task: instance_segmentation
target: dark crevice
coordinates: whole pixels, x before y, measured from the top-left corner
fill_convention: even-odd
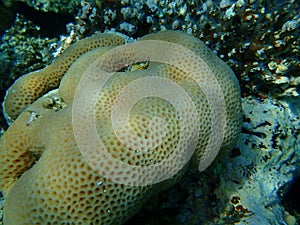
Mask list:
[[[0,3],[0,36],[2,36],[6,29],[8,29],[13,23],[15,16],[15,12],[13,8],[9,8]]]
[[[289,213],[295,216],[296,216],[297,220],[299,220],[300,218],[300,207],[299,203],[300,199],[299,191],[300,187],[300,177],[298,177],[294,179],[292,183],[289,187],[282,200],[282,204]]]
[[[266,138],[266,134],[265,134],[261,132],[255,132],[245,128],[246,127],[242,127],[242,131],[240,131],[244,134],[254,135],[258,137],[263,139]]]
[[[16,12],[23,15],[27,19],[31,21],[36,25],[37,25],[41,28],[40,32],[40,36],[43,37],[56,37],[63,33],[66,33],[66,24],[67,24],[74,21],[74,16],[70,14],[57,13],[53,12],[46,12],[38,11],[22,2],[18,2],[15,7],[16,7]]]

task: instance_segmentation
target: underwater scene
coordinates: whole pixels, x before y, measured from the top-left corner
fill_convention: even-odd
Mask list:
[[[1,0],[0,5],[0,200],[0,225],[223,225],[300,225],[300,88],[300,2],[295,0],[61,0]]]

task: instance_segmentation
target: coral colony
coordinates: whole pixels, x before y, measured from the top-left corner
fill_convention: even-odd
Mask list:
[[[163,0],[97,0],[93,1],[71,0],[67,4],[59,0],[3,0],[0,6],[0,33],[0,91],[3,114],[0,118],[0,188],[0,217],[4,216],[0,223],[6,225],[29,224],[90,224],[156,225],[161,224],[183,225],[190,224],[245,224],[296,225],[300,214],[296,196],[299,188],[299,166],[300,136],[299,58],[300,28],[299,5],[298,1],[208,0],[201,1]],[[141,164],[149,170],[148,176],[141,176]],[[188,151],[178,151],[178,146]]]

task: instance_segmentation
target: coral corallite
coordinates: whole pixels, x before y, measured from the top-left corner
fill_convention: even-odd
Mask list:
[[[122,45],[123,41],[121,36],[100,34],[83,40],[54,61],[55,66],[51,65],[40,71],[30,74],[37,81],[32,83],[33,78],[27,79],[28,75],[22,77],[9,90],[4,104],[9,119],[15,119],[0,141],[0,174],[1,188],[5,194],[4,221],[6,225],[57,224],[91,224],[116,225],[121,224],[137,212],[146,200],[153,194],[171,186],[189,169],[195,169],[194,162],[198,162],[199,169],[204,170],[212,161],[220,149],[233,148],[241,129],[241,105],[238,81],[230,68],[216,56],[199,40],[185,33],[172,31],[165,31],[145,36],[132,45]],[[88,119],[92,108],[93,120],[97,134],[110,158],[100,157],[92,135],[86,134],[90,127],[80,127]],[[88,108],[91,99],[89,94],[79,95],[84,90],[93,90],[93,85],[104,77],[109,76],[95,97],[93,107]],[[151,168],[157,164],[163,164],[162,171],[151,171],[152,177],[144,177],[136,170],[130,171],[125,168]],[[177,157],[178,153],[185,158],[185,152],[193,150],[190,161],[178,168],[182,158]],[[56,84],[47,88],[49,78],[48,74],[55,75],[57,80]],[[171,170],[170,176],[155,183],[162,173],[168,174]],[[155,43],[170,46],[169,50],[155,47]],[[139,49],[142,49],[142,62],[135,63],[139,56]],[[84,86],[85,78],[92,82],[90,87]],[[123,168],[113,164],[114,160],[122,162]],[[130,186],[130,181],[142,181],[146,184],[136,183]],[[130,107],[126,107],[132,100],[134,104]],[[179,145],[182,152],[176,152]],[[153,60],[154,55],[161,60]],[[146,49],[147,44],[154,47]],[[93,40],[97,40],[97,44],[93,44]],[[32,100],[27,96],[35,96]],[[107,73],[101,70],[108,69]],[[134,90],[127,89],[132,86]],[[198,79],[193,74],[199,75]]]

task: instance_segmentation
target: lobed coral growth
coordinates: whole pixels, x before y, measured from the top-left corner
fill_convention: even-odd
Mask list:
[[[66,72],[72,63],[81,55],[85,52],[90,50],[101,46],[118,45],[123,43],[123,39],[117,36],[110,34],[101,34],[90,37],[87,40],[79,41],[74,45],[66,50],[62,56],[55,60],[53,62],[51,65],[41,70],[30,73],[17,80],[13,85],[7,92],[4,103],[3,107],[5,115],[8,121],[14,120],[26,107],[44,94],[53,89],[58,87],[60,81],[62,77]]]
[[[4,221],[8,225],[31,224],[121,224],[134,214],[151,195],[172,185],[189,169],[193,169],[195,161],[201,162],[199,168],[204,169],[211,163],[219,149],[212,146],[220,146],[224,149],[231,148],[235,143],[241,129],[241,106],[238,82],[230,68],[213,54],[201,41],[185,33],[169,31],[144,36],[137,44],[162,42],[168,47],[175,43],[179,50],[175,52],[162,51],[156,53],[169,58],[174,66],[150,60],[144,70],[124,70],[122,62],[130,62],[135,56],[135,51],[131,52],[129,44],[122,47],[129,51],[122,51],[117,54],[111,54],[109,59],[103,56],[119,47],[100,47],[92,41],[96,39],[96,43],[108,43],[121,44],[122,38],[116,35],[98,35],[99,39],[93,37],[85,39],[73,46],[48,67],[44,69],[55,75],[55,81],[60,85],[58,89],[48,92],[54,85],[37,95],[39,88],[33,87],[28,75],[21,78],[10,89],[4,104],[11,107],[10,112],[15,112],[16,119],[2,137],[0,144],[0,172],[1,188],[5,195]],[[82,107],[86,101],[90,101],[90,95],[83,93],[81,105],[73,105],[86,77],[95,82],[103,76],[98,77],[99,66],[103,57],[107,67],[114,63],[118,66],[101,91],[96,96],[95,108],[93,108],[95,128],[107,151],[112,156],[99,165],[112,176],[124,172],[111,163],[113,158],[127,165],[123,168],[134,166],[138,167],[167,162],[167,168],[173,169],[179,161],[166,160],[174,153],[182,138],[186,141],[181,154],[185,155],[185,151],[195,145],[195,153],[190,161],[172,176],[162,182],[145,185],[128,185],[101,174],[94,165],[103,160],[97,151],[92,151],[93,141],[86,132],[90,128],[73,126],[90,115],[89,108]],[[118,100],[120,91],[125,89],[133,83],[146,78],[153,78],[170,80],[173,85],[187,93],[197,112],[197,118],[193,113],[189,124],[183,124],[177,108],[164,98],[153,95],[145,96],[133,105],[128,116],[127,130],[119,136],[112,123],[112,114],[122,115],[130,98],[124,100],[115,113],[114,106]],[[203,81],[200,85],[183,69],[187,66],[201,75]],[[81,137],[87,152],[96,163],[90,162],[77,144]],[[46,85],[48,73],[39,72],[40,76],[34,76],[35,80]],[[130,171],[122,180],[135,180],[138,174]],[[142,83],[150,90],[161,91],[163,82],[149,87]],[[23,94],[22,98],[9,98],[10,94],[17,92]],[[165,90],[180,101],[184,96],[173,94],[172,89]],[[21,82],[30,92],[22,92],[17,84]],[[167,125],[163,130],[161,120],[154,118],[163,118]],[[211,148],[206,148],[212,139],[221,143],[212,143]],[[79,120],[74,120],[74,107],[77,111]],[[155,54],[150,47],[144,54]],[[186,114],[194,112],[191,108],[185,108]],[[195,132],[194,125],[199,123],[199,132]],[[225,133],[215,130],[219,125]],[[187,51],[196,57],[188,58]],[[216,103],[224,104],[225,110],[221,111],[222,107]],[[158,176],[165,171],[154,171]],[[17,112],[19,104],[25,107]],[[135,143],[138,147],[136,151],[132,150]],[[150,146],[152,151],[142,151]],[[132,98],[137,97],[133,89]],[[36,96],[28,102],[30,95]],[[221,139],[214,139],[214,136],[221,136]],[[189,137],[181,136],[182,131]],[[124,121],[120,120],[118,124],[122,125]],[[214,93],[217,89],[222,93]],[[216,120],[220,120],[224,123],[220,124]],[[143,181],[149,177],[141,177]],[[45,95],[36,100],[41,94]],[[178,101],[183,105],[187,103]],[[226,120],[222,121],[223,115]]]

